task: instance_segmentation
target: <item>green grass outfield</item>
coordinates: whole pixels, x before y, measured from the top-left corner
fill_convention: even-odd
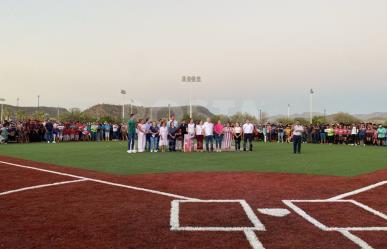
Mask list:
[[[245,152],[237,153],[233,152],[215,153],[183,153],[179,152],[173,153],[146,153],[126,154],[126,142],[80,142],[78,143],[42,144],[16,144],[0,145],[0,155],[4,155],[59,165],[86,169],[123,175],[147,173],[186,172],[275,172],[346,176],[352,176],[387,168],[387,148],[337,145],[317,145],[309,144],[303,145],[303,154],[297,155],[292,154],[292,144],[268,144],[258,143],[254,144],[254,152]]]

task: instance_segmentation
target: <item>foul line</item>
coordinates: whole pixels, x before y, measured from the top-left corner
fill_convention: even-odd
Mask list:
[[[375,184],[370,185],[356,190],[345,193],[342,194],[328,199],[326,200],[338,200],[351,196],[356,195],[360,193],[365,192],[374,188],[376,188],[385,184],[387,184],[387,179],[386,181],[382,181]]]
[[[115,183],[107,181],[96,179],[70,174],[60,172],[56,171],[43,169],[35,167],[23,165],[1,161],[0,162],[1,163],[12,166],[29,169],[45,172],[60,175],[67,176],[80,179],[91,181],[108,185],[125,188],[140,191],[156,194],[170,197],[178,199],[193,200],[199,200],[197,199],[188,197],[169,193],[155,190],[149,189],[133,186],[122,184]]]
[[[46,187],[62,185],[67,184],[74,183],[78,182],[87,181],[87,179],[79,179],[77,180],[67,181],[57,182],[49,184],[45,184],[28,187],[22,188],[19,189],[2,192],[1,191],[0,196],[6,195],[10,194],[24,191],[29,190],[42,188]]]

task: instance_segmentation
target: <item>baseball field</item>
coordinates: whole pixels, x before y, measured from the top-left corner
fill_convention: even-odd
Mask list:
[[[293,155],[289,144],[254,144],[254,152],[192,153],[148,153],[126,154],[126,143],[118,142],[85,143],[38,144],[11,144],[0,146],[0,248],[219,248],[312,248],[316,249],[339,248],[387,248],[387,153],[385,148],[336,145],[303,145],[303,154]]]

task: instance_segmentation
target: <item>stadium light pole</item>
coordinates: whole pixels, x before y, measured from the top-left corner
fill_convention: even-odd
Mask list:
[[[0,98],[1,106],[1,119],[0,117],[1,121],[2,124],[4,120],[3,119],[4,116],[3,111],[4,111],[3,106],[3,102],[5,102],[5,99],[4,98]]]
[[[201,76],[182,76],[182,82],[184,83],[188,83],[190,84],[189,95],[189,115],[192,120],[193,115],[192,114],[192,88],[194,83],[200,83],[201,81]]]
[[[313,116],[313,96],[314,92],[313,89],[310,89],[310,124],[312,124]]]
[[[122,122],[126,121],[125,120],[125,100],[126,90],[122,89],[121,90],[120,94],[121,93],[123,97],[122,104]]]
[[[131,114],[133,114],[133,105],[134,101],[135,100],[131,99],[130,110],[131,110]]]

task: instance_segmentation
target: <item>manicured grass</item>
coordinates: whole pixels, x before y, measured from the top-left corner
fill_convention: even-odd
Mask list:
[[[183,153],[179,152],[173,153],[148,153],[126,154],[126,143],[122,142],[79,142],[81,143],[39,144],[16,144],[0,145],[0,155],[6,155],[20,158],[66,166],[124,175],[146,173],[176,172],[282,172],[345,176],[352,176],[387,168],[387,148],[369,147],[357,147],[341,145],[303,145],[303,155],[293,155],[291,144],[268,144],[258,143],[254,145],[254,152],[228,153]]]

